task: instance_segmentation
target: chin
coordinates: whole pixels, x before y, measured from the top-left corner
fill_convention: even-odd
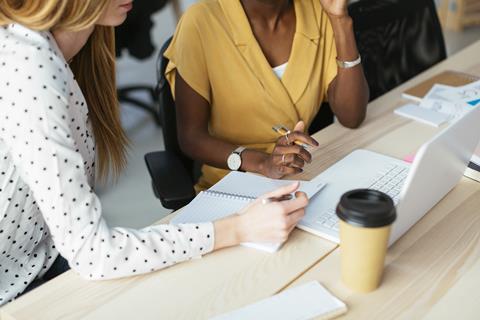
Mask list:
[[[116,20],[113,26],[115,26],[115,27],[120,25],[124,23],[127,17],[127,14],[124,14],[116,18]]]
[[[108,17],[110,18],[106,19],[100,23],[98,24],[105,26],[109,26],[116,27],[122,24],[123,24],[127,17],[127,16],[126,12],[125,14],[120,14],[116,16]]]

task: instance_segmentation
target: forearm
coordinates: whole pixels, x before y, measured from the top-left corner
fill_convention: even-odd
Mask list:
[[[361,64],[349,69],[338,68],[337,76],[330,85],[328,92],[328,97],[331,108],[341,123],[348,127],[358,127],[364,119],[369,96],[369,91],[367,82]],[[334,33],[338,59],[344,61],[352,61],[358,58],[359,55],[354,35],[352,19],[347,16],[337,17],[332,15],[330,18]]]
[[[214,222],[215,241],[214,242],[214,250],[218,250],[220,249],[237,245],[241,242],[241,236],[239,230],[239,226],[240,220],[238,215],[234,215]]]
[[[227,160],[229,155],[239,146],[214,137],[207,133],[190,132],[187,136],[181,139],[181,148],[188,156],[205,164],[219,168],[228,169]],[[263,171],[263,162],[269,155],[260,151],[250,149],[246,149],[242,154],[242,165],[240,169],[247,172],[262,173]]]

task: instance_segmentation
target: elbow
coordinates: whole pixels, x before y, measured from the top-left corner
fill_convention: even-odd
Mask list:
[[[96,267],[90,266],[86,268],[85,263],[86,258],[84,254],[80,249],[77,255],[68,258],[68,263],[72,271],[73,271],[83,279],[88,280],[94,281],[99,280],[106,280],[107,278],[104,274],[104,270],[102,270],[102,265],[101,261],[96,261]]]
[[[362,110],[354,114],[350,114],[350,116],[346,117],[338,117],[339,122],[345,127],[351,129],[355,129],[359,128],[364,121],[366,117],[366,105],[359,108],[356,110]]]
[[[350,121],[340,121],[341,124],[345,127],[349,129],[355,129],[359,128],[362,123],[362,121],[356,121],[358,122]]]
[[[73,269],[81,278],[88,281],[92,281],[107,280],[100,275],[95,273],[91,273],[81,272],[79,270]]]
[[[364,121],[366,117],[366,112],[369,99],[369,90],[367,85],[360,95],[355,96],[355,99],[336,99],[336,97],[333,93],[329,94],[331,107],[335,114],[340,124],[345,127],[351,129],[355,129],[359,128]]]
[[[197,144],[192,134],[179,134],[178,137],[179,146],[182,153],[183,153],[188,157],[196,160],[196,156],[195,147]]]
[[[350,117],[349,117],[342,122],[340,123],[346,127],[350,129],[358,129],[365,120],[368,102],[369,100],[369,91],[368,86],[367,86],[361,99],[359,99],[353,108],[354,112],[351,113]]]
[[[360,127],[361,123],[362,122],[358,123],[354,123],[346,122],[341,123],[343,122],[340,123],[345,127],[349,129],[358,129]]]
[[[359,128],[365,119],[365,113],[354,118],[346,120],[340,121],[341,124],[345,127],[351,129],[355,129]]]
[[[107,278],[104,278],[103,274],[97,270],[87,270],[84,268],[82,268],[74,262],[70,264],[72,270],[83,279],[86,280],[95,281],[100,280],[104,280]]]

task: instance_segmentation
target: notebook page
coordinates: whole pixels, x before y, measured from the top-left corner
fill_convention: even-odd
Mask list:
[[[223,218],[233,214],[237,212],[249,204],[248,200],[236,197],[222,197],[205,192],[201,192],[186,206],[185,206],[177,216],[173,218],[171,222],[175,224],[186,223],[196,223],[209,222]]]
[[[210,190],[256,198],[264,194],[275,190],[282,186],[289,185],[295,181],[273,179],[250,173],[247,173],[234,171],[230,173],[208,190]],[[305,192],[310,199],[313,196],[324,187],[323,183],[317,182],[313,184],[308,181],[300,181],[299,191]]]
[[[243,208],[249,204],[251,200],[235,197],[227,197],[206,192],[201,192],[197,197],[184,207],[178,215],[171,220],[172,224],[209,222],[223,218],[238,212]],[[242,243],[243,246],[252,248],[272,253],[276,251],[281,247],[282,243]]]
[[[338,316],[346,312],[347,308],[345,304],[331,294],[321,285],[317,281],[313,281],[287,290],[268,298],[244,307],[232,312],[212,318],[211,320],[232,320],[255,319],[296,320],[305,320],[319,317],[321,319],[330,319]]]

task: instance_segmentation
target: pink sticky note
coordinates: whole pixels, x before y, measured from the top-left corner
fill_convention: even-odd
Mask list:
[[[413,154],[405,156],[403,160],[406,162],[410,163],[414,163],[413,162],[415,158],[415,154]]]

